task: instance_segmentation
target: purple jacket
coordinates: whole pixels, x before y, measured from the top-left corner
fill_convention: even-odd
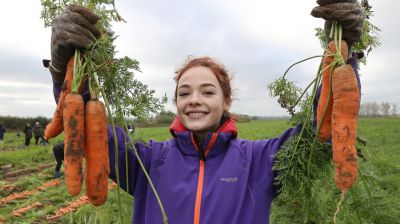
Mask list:
[[[277,190],[272,183],[275,175],[272,169],[275,155],[280,146],[288,139],[299,131],[300,126],[287,130],[279,137],[274,139],[253,141],[237,139],[237,131],[235,122],[229,118],[217,132],[208,134],[203,146],[197,146],[193,140],[192,133],[184,128],[180,120],[176,119],[170,129],[174,137],[162,142],[150,141],[148,146],[141,144],[135,144],[139,154],[156,188],[164,207],[169,223],[176,224],[185,223],[220,224],[231,223],[269,223],[270,207]],[[125,154],[124,133],[122,129],[117,129],[119,166],[119,177],[122,188],[135,197],[134,202],[133,223],[148,224],[156,224],[163,223],[161,212],[154,195],[137,161],[133,150],[128,148],[128,170],[125,169]],[[115,159],[115,153],[114,140],[111,128],[108,129],[109,137],[110,177],[116,182],[116,177],[114,165]],[[204,150],[205,159],[201,160],[198,151],[199,147]],[[126,180],[126,172],[128,172],[128,180]]]

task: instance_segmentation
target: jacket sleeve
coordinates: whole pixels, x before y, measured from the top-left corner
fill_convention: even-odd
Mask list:
[[[114,140],[114,136],[111,125],[109,125],[107,130],[108,134],[109,156],[109,160],[110,172],[109,176],[114,182],[118,183],[118,179],[121,188],[133,196],[138,196],[143,193],[146,189],[147,185],[147,181],[143,173],[136,156],[134,151],[131,146],[131,143],[128,136],[123,129],[116,127],[116,131],[117,141]],[[150,148],[140,143],[136,143],[135,147],[147,171],[149,170],[150,164],[151,152]],[[114,150],[117,148],[119,150]]]
[[[298,125],[289,129],[282,133],[279,137],[271,139],[254,141],[252,147],[252,174],[252,178],[260,187],[264,188],[267,193],[273,196],[275,196],[279,188],[273,185],[274,180],[276,176],[276,172],[273,171],[273,166],[275,161],[275,157],[277,152],[283,144],[293,136],[297,135],[301,131],[302,125]]]

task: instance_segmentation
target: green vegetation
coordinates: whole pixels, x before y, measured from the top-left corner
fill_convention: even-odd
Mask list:
[[[361,118],[359,122],[359,135],[367,142],[366,146],[360,145],[366,161],[360,161],[360,165],[358,181],[349,191],[346,195],[346,198],[338,214],[337,223],[398,223],[398,217],[400,217],[400,206],[398,202],[400,199],[399,187],[400,175],[400,159],[396,154],[400,145],[398,127],[400,124],[400,119],[396,118]],[[301,200],[301,195],[285,194],[285,191],[275,199],[272,211],[271,223],[333,223],[333,218],[340,196],[340,192],[335,186],[333,174],[333,165],[330,165],[330,170],[325,170],[326,176],[313,182],[312,185],[313,190],[309,198]],[[303,186],[298,186],[299,189]]]
[[[359,133],[367,143],[363,150],[366,160],[360,163],[361,176],[354,187],[348,193],[342,208],[338,215],[338,223],[397,223],[400,216],[400,163],[400,158],[398,154],[400,146],[399,134],[400,118],[361,118],[359,124]],[[121,191],[122,211],[119,209],[116,189],[110,190],[108,200],[105,205],[98,207],[90,205],[84,205],[74,212],[63,216],[61,220],[49,221],[47,217],[53,215],[56,210],[65,206],[70,202],[79,198],[69,196],[66,190],[63,178],[61,178],[61,184],[56,187],[50,187],[25,199],[14,200],[6,205],[0,204],[0,220],[11,223],[118,223],[120,212],[125,217],[124,222],[131,223],[133,197]],[[28,148],[18,147],[24,145],[23,137],[17,137],[15,132],[7,132],[4,144],[0,146],[0,164],[14,163],[13,171],[37,166],[44,163],[54,163],[52,152],[52,145],[46,146],[37,146],[33,145]],[[43,169],[39,172],[24,175],[12,180],[5,180],[0,174],[0,199],[14,193],[35,189],[52,178],[54,166]],[[341,193],[335,188],[333,176],[327,176],[314,184],[321,187],[320,196],[322,200],[308,205],[315,209],[315,214],[325,218],[314,223],[332,223],[333,214]],[[285,120],[260,120],[247,123],[238,123],[239,138],[250,139],[261,139],[277,137],[291,125]],[[285,200],[289,200],[290,195],[284,196],[280,195],[274,202],[271,215],[271,223],[305,223],[300,207],[289,207]],[[172,138],[167,127],[160,128],[136,128],[135,134],[145,141],[152,139],[160,141]],[[13,216],[12,211],[26,206],[35,202],[40,202],[44,206],[32,209],[20,217]],[[61,136],[55,140],[51,141],[52,144],[57,143],[63,137]],[[330,212],[324,214],[320,212],[326,210]],[[15,186],[10,188],[6,186]]]
[[[57,209],[64,207],[84,194],[85,190],[83,185],[82,193],[78,196],[72,198],[67,192],[64,180],[62,175],[60,185],[55,187],[50,187],[23,199],[13,200],[9,203],[5,204],[0,203],[0,222],[11,223],[97,223],[118,223],[120,213],[130,222],[132,214],[132,197],[123,191],[121,193],[123,206],[121,212],[118,207],[118,198],[116,189],[109,191],[109,196],[106,204],[99,207],[95,207],[89,204],[81,206],[76,212],[67,214],[60,219],[52,220],[47,220],[48,217],[53,215]],[[0,172],[0,200],[12,194],[36,189],[44,183],[52,180],[55,166],[55,161],[52,150],[53,144],[60,142],[63,136],[61,135],[56,138],[51,140],[51,145],[37,145],[31,143],[28,147],[24,147],[24,134],[18,137],[15,132],[7,132],[5,138],[5,143],[0,146],[0,166],[7,164],[13,164],[12,172],[32,168],[36,168],[42,164],[51,164],[47,168],[43,168],[38,172],[28,172],[13,178],[4,179],[4,174]],[[12,215],[12,212],[36,202],[43,204],[33,209],[19,217]],[[63,167],[61,171],[63,174]]]

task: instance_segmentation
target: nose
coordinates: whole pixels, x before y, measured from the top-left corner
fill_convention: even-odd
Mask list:
[[[191,94],[191,96],[189,100],[189,105],[193,106],[200,105],[201,105],[202,101],[201,98],[201,94],[194,92],[195,93]]]

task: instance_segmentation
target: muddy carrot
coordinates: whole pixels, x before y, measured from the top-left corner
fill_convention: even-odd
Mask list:
[[[86,174],[85,178],[86,194],[92,204],[98,206],[104,204],[108,196],[108,180],[109,170],[108,149],[107,134],[106,113],[104,104],[98,100],[90,100],[85,107],[85,144],[86,152],[85,156],[86,160]]]
[[[82,165],[84,142],[84,104],[81,94],[71,93],[65,97],[63,116],[64,130],[65,137],[64,138],[64,155],[65,175],[65,179],[68,192],[73,196],[78,195],[81,191],[83,175],[82,177]]]
[[[56,109],[53,114],[52,120],[51,121],[46,127],[44,134],[45,139],[47,140],[51,138],[53,138],[57,136],[64,130],[63,123],[63,113],[64,103],[66,95],[70,93],[71,92],[71,88],[73,77],[74,57],[71,57],[69,61],[68,61],[65,79],[60,94]]]
[[[332,127],[331,122],[332,124],[332,111],[331,82],[330,80],[331,74],[335,65],[334,60],[335,60],[333,54],[336,54],[337,52],[336,46],[334,41],[330,41],[327,48],[325,52],[325,56],[323,60],[322,69],[321,71],[323,71],[321,87],[321,92],[318,103],[317,112],[317,124],[320,125],[318,136],[321,141],[324,142],[331,138]],[[348,47],[346,42],[342,40],[341,45],[341,54],[345,62],[347,60],[348,52]]]
[[[354,71],[351,65],[346,64],[335,68],[332,78],[332,92],[333,96],[332,117],[332,148],[335,171],[335,181],[338,188],[343,192],[350,188],[355,182],[358,175],[358,161],[356,148],[355,148],[357,132],[357,124],[360,101],[359,89]]]

